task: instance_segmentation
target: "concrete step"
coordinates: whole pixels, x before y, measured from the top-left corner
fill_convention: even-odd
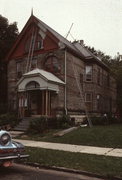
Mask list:
[[[29,127],[30,122],[31,118],[25,118],[12,130],[19,131],[27,131],[27,130]]]

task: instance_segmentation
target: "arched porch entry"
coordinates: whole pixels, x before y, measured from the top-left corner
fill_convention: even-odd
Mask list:
[[[54,92],[46,89],[44,90],[36,89],[34,90],[30,89],[32,90],[27,90],[23,92],[18,93],[19,106],[18,109],[19,107],[18,115],[21,117],[25,117],[39,115],[44,115],[49,116],[53,115],[53,113],[55,112],[51,111],[51,97],[57,95]]]
[[[55,113],[52,107],[53,105],[53,100],[58,95],[59,89],[59,84],[64,84],[63,82],[51,73],[47,72],[46,71],[37,69],[37,71],[34,70],[30,72],[23,75],[23,76],[18,83],[18,113],[19,117],[39,116],[41,115],[50,116],[55,114]],[[53,78],[52,79],[52,80],[49,79]],[[43,72],[43,77],[42,75]]]

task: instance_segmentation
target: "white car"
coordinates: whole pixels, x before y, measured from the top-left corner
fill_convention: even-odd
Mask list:
[[[20,143],[13,141],[10,134],[8,134],[10,133],[4,130],[0,130],[0,166],[2,166],[6,167],[11,166],[13,161],[17,159],[26,158],[30,155],[25,154],[25,150],[24,146]]]

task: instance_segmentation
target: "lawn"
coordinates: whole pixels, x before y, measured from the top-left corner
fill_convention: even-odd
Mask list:
[[[38,148],[34,148],[28,147],[26,149],[28,154],[30,155],[28,162],[39,164],[43,166],[50,166],[63,167],[73,169],[90,172],[102,175],[109,177],[112,177],[117,176],[122,177],[122,158],[112,157],[101,156],[84,154],[79,153],[75,153],[62,151],[54,150],[50,150]]]
[[[43,134],[39,134],[35,135],[29,134],[26,138],[22,137],[25,139],[28,139],[42,141],[48,142],[63,143],[73,144],[80,145],[85,145],[103,147],[109,147],[118,148],[122,148],[122,124],[118,125],[114,125],[100,126],[95,126],[91,128],[87,127],[81,127],[61,137],[55,137],[54,134],[55,131],[48,131],[50,132]]]

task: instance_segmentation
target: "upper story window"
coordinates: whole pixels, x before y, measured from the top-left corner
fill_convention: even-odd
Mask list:
[[[36,41],[35,48],[37,50],[45,48],[43,46],[43,39],[39,39],[41,40]]]
[[[92,80],[92,66],[88,65],[87,65],[85,70],[86,80],[86,81],[91,82]]]
[[[108,72],[106,75],[105,73],[103,77],[104,85],[105,87],[109,87],[110,83],[110,76]]]
[[[83,75],[84,74],[80,73],[80,78],[79,76],[80,80],[80,84],[83,89]]]
[[[43,40],[40,36],[36,38],[35,36],[32,36],[28,37],[25,43],[25,51],[26,53],[30,51],[31,50],[39,50],[44,48],[43,44]]]
[[[31,61],[31,70],[35,69],[36,67],[37,69],[37,57],[33,57]]]
[[[48,56],[45,61],[44,66],[46,70],[52,72],[56,73],[60,72],[61,69],[59,61],[57,57],[52,55],[53,56]]]
[[[109,88],[110,84],[110,76],[108,72],[107,77],[107,85]]]
[[[18,61],[17,63],[16,61],[16,67],[17,79],[20,79],[22,77],[23,71],[23,65],[22,61]]]
[[[97,81],[98,85],[101,85],[101,73],[100,68],[98,68],[97,77]]]

